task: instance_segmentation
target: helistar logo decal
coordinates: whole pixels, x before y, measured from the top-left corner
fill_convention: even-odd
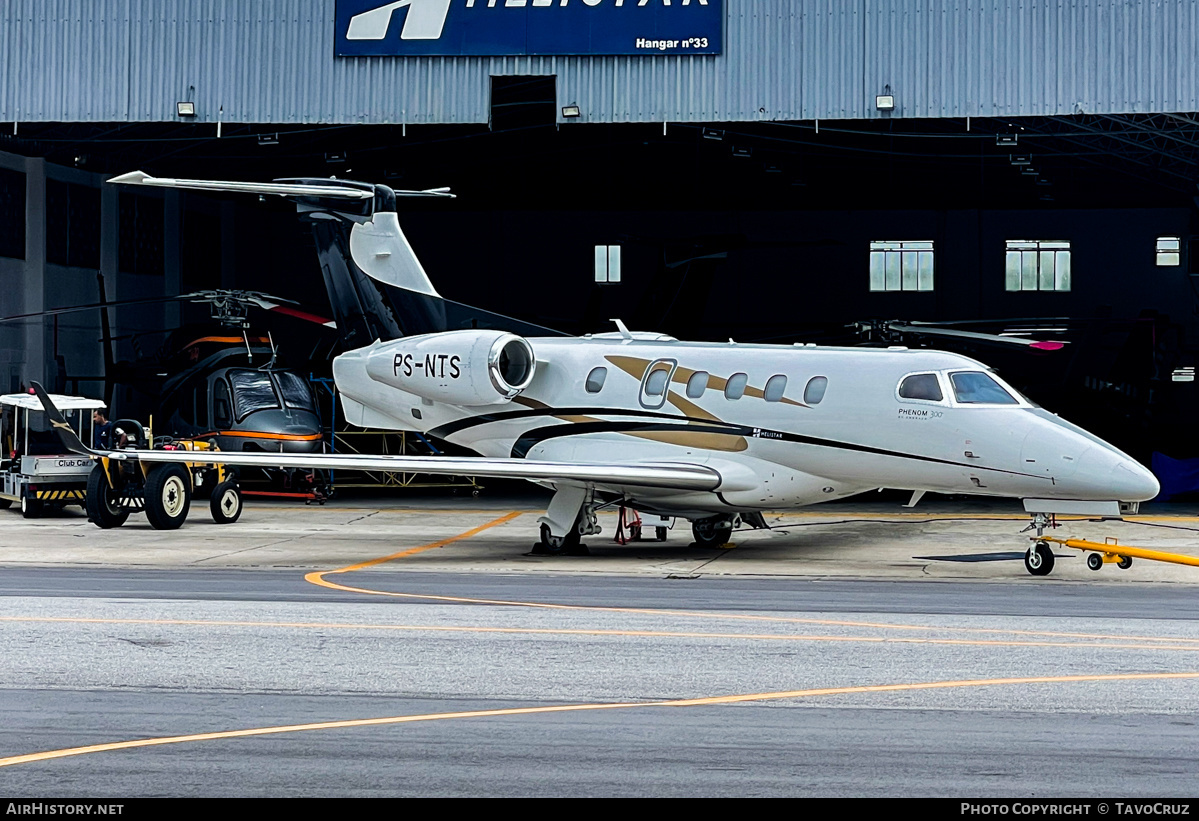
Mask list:
[[[337,56],[418,56],[560,54],[719,54],[723,27],[723,0],[395,0],[383,4],[377,0],[337,0],[335,44]]]

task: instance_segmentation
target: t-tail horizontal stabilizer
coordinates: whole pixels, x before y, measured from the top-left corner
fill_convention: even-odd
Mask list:
[[[33,381],[31,385],[61,442],[69,452],[85,456],[93,456],[98,454],[84,445],[39,382]]]

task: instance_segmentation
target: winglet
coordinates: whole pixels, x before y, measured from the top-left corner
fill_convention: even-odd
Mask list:
[[[62,444],[68,451],[81,455],[92,456],[97,454],[84,445],[59,410],[54,404],[40,383],[33,381],[31,384]]]

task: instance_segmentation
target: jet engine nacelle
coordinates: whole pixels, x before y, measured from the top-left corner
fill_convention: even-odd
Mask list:
[[[531,383],[535,370],[535,357],[531,345],[524,338],[507,332],[486,330],[461,330],[405,338],[378,345],[367,356],[366,369],[370,378],[429,400],[467,406],[499,404],[510,401]]]

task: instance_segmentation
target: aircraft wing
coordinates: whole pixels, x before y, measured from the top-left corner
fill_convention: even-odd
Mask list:
[[[711,468],[695,464],[663,462],[627,463],[575,462],[543,462],[520,459],[475,457],[434,457],[391,455],[291,454],[258,452],[121,449],[95,450],[84,445],[59,412],[42,386],[34,381],[33,387],[64,446],[71,452],[91,457],[118,460],[138,460],[148,463],[186,463],[219,464],[242,467],[347,469],[500,478],[513,478],[537,481],[563,481],[610,486],[636,486],[691,491],[709,491],[721,485],[721,473]]]

